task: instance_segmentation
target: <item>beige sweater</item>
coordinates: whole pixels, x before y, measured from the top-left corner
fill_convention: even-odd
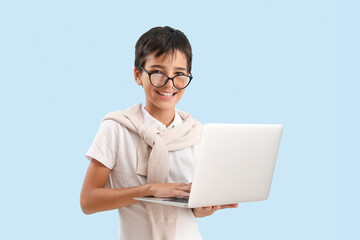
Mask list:
[[[138,104],[124,111],[117,111],[108,113],[103,120],[111,119],[118,122],[130,130],[138,133],[141,138],[137,151],[137,174],[147,177],[147,183],[164,183],[168,182],[169,167],[168,164],[168,151],[174,151],[181,150],[194,145],[200,141],[202,129],[202,125],[187,113],[178,110],[178,113],[184,122],[178,126],[160,133],[155,127],[144,125],[141,112],[141,104]],[[153,240],[175,240],[177,213],[176,207],[169,206],[153,203],[145,203],[152,231]]]

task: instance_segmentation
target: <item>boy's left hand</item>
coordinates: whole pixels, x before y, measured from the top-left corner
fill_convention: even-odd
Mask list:
[[[221,205],[205,207],[194,208],[193,211],[195,217],[204,217],[212,215],[214,212],[220,209],[233,208],[237,208],[238,206],[238,204],[229,204],[225,205]]]

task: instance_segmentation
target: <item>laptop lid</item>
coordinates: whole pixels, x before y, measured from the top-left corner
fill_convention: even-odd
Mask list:
[[[210,206],[255,201],[267,200],[269,194],[283,127],[278,124],[205,124],[200,144],[190,197],[188,205],[192,208],[203,206]]]
[[[278,124],[205,124],[203,129],[191,191],[188,203],[179,203],[175,202],[170,199],[158,198],[134,198],[139,200],[190,208],[238,203],[245,202],[267,200],[269,193],[283,127]]]

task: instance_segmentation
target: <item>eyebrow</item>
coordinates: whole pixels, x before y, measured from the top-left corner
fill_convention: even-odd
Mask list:
[[[157,68],[164,69],[166,68],[162,65],[151,65],[150,68]],[[180,70],[187,71],[186,68],[180,67],[175,67],[176,70]]]

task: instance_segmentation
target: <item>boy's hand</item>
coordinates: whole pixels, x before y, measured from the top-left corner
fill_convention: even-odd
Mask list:
[[[189,195],[191,187],[191,182],[190,184],[182,183],[150,183],[152,184],[147,184],[149,188],[149,196],[160,197],[175,197],[179,196],[184,197],[189,197]]]
[[[212,215],[214,212],[220,209],[233,208],[237,208],[238,206],[238,204],[228,204],[226,205],[221,205],[213,206],[203,207],[195,208],[194,207],[193,212],[195,216],[196,217],[204,217]]]

